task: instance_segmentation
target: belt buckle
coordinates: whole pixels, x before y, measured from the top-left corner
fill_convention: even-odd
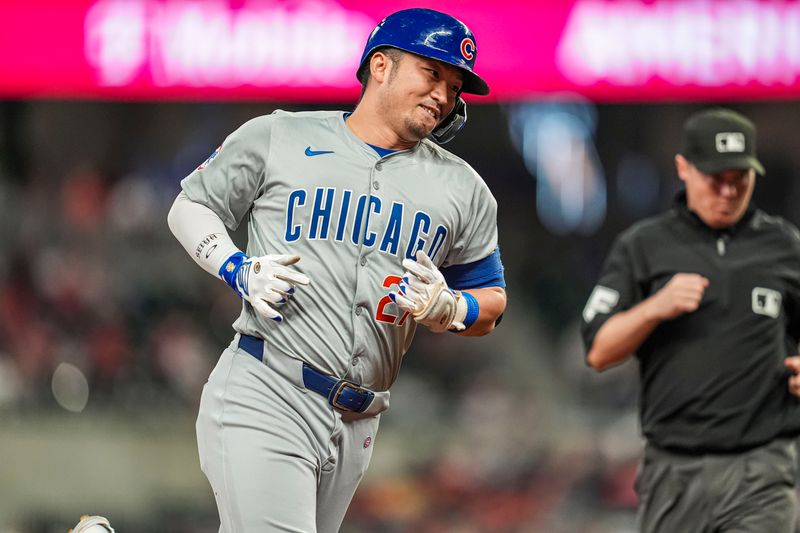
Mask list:
[[[340,380],[335,386],[335,388],[330,397],[330,404],[334,407],[344,411],[353,412],[360,412],[350,407],[340,403],[339,400],[345,389],[349,389],[362,394],[367,394],[369,390],[355,383],[345,380]]]

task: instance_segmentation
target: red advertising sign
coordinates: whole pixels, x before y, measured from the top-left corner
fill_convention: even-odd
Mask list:
[[[408,1],[371,2],[362,0],[242,0],[31,0],[16,2],[0,1],[0,98],[69,98],[322,101],[351,101],[359,95],[355,69],[370,30],[388,13],[420,4]],[[800,2],[720,1],[575,0],[558,2],[437,0],[435,8],[457,16],[476,33],[476,69],[491,85],[490,99],[503,101],[535,98],[551,94],[580,95],[596,101],[800,98]]]

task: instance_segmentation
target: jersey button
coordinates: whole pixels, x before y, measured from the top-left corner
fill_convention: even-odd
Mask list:
[[[380,188],[380,185],[378,181],[374,181],[373,183],[373,187],[376,191],[377,190]]]
[[[365,266],[367,263],[367,259],[366,257],[362,257],[360,261],[361,266]]]
[[[355,313],[358,316],[360,316],[362,312],[362,307],[360,306],[356,306]]]
[[[354,357],[352,360],[352,366],[354,366],[354,367],[358,365],[359,361],[358,357]]]
[[[382,169],[382,164],[383,163],[380,162],[376,163],[375,168],[377,171],[381,171]]]

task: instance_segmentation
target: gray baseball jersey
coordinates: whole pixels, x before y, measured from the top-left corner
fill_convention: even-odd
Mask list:
[[[310,277],[313,283],[300,289],[281,310],[286,320],[279,323],[260,318],[246,301],[234,327],[239,332],[267,339],[268,348],[308,363],[329,374],[353,380],[375,390],[387,390],[398,375],[402,356],[409,347],[416,325],[387,296],[404,270],[400,262],[422,248],[439,267],[470,263],[488,257],[497,247],[496,202],[480,176],[464,161],[426,139],[410,150],[398,151],[382,158],[348,129],[341,111],[287,113],[280,111],[248,121],[226,139],[216,154],[181,182],[187,197],[213,210],[233,230],[248,216],[248,255],[295,254],[302,258],[295,268]]]

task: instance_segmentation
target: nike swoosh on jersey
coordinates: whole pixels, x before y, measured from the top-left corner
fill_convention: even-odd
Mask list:
[[[305,155],[309,157],[326,154],[334,153],[334,151],[322,150],[318,151],[312,150],[310,146],[308,146],[305,150]]]

